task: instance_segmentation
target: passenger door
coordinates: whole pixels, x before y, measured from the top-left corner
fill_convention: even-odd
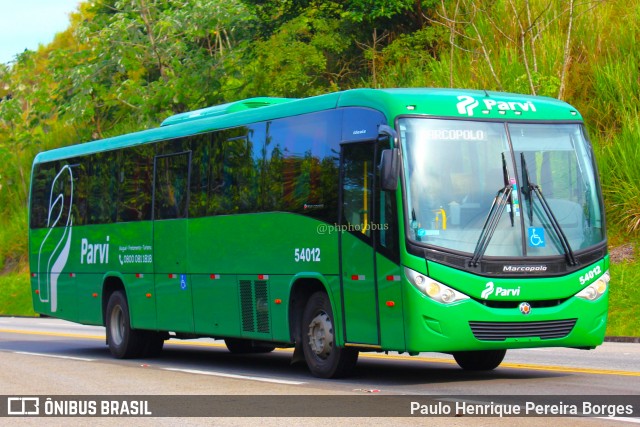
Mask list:
[[[345,331],[345,341],[351,343],[379,345],[379,317],[374,245],[375,226],[373,222],[376,215],[374,208],[376,202],[374,189],[376,165],[375,161],[376,147],[375,141],[346,144],[342,145],[341,164],[341,208],[340,217],[341,279],[343,311],[343,319]]]
[[[154,164],[154,199],[153,203],[154,227],[154,257],[155,291],[158,329],[180,332],[194,332],[192,293],[187,267],[188,247],[187,233],[188,201],[191,155],[191,151],[182,152],[155,156]]]

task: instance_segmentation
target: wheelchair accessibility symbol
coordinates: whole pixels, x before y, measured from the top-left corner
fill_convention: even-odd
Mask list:
[[[529,246],[534,247],[545,247],[545,239],[544,228],[540,227],[528,227],[528,240]]]

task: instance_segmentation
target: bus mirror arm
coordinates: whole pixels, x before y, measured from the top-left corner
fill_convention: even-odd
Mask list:
[[[381,189],[385,191],[395,191],[398,183],[399,167],[399,148],[384,149],[381,154],[380,169],[380,180]]]
[[[379,138],[389,137],[391,139],[391,143],[390,146],[393,147],[398,147],[398,135],[396,131],[391,127],[387,125],[381,124],[378,127],[378,132]]]

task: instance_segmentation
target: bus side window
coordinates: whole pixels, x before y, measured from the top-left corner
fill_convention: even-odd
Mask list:
[[[343,224],[347,226],[349,232],[356,235],[370,239],[372,226],[371,222],[373,218],[373,193],[372,189],[374,184],[373,151],[375,144],[371,143],[351,144],[343,145],[343,180],[342,184],[343,204],[342,216]]]
[[[33,180],[31,196],[31,210],[30,227],[33,229],[47,227],[48,211],[49,201],[52,182],[57,172],[59,162],[51,162],[53,163],[38,164],[33,175]]]
[[[133,147],[122,151],[122,160],[120,166],[120,173],[118,209],[118,222],[145,220],[151,219],[151,187],[153,180],[153,155],[155,148],[153,145],[143,145],[138,147]]]
[[[121,152],[115,151],[99,153],[89,156],[89,171],[88,175],[89,183],[89,187],[87,193],[88,203],[88,224],[105,224],[115,222],[117,217],[118,196],[120,177],[120,164]]]
[[[211,133],[207,133],[189,137],[189,146],[192,152],[190,180],[189,210],[188,215],[191,218],[201,217],[207,214],[208,193],[209,186],[210,170],[213,165],[211,159]]]
[[[257,167],[252,156],[253,146],[248,136],[229,137],[224,144],[223,189],[224,187],[223,210],[225,214],[255,212],[257,209],[256,203],[257,199],[257,174],[258,176]],[[247,132],[243,127],[241,130],[245,133]]]
[[[174,219],[187,217],[187,209],[189,170],[191,152],[185,152],[169,155],[157,156],[155,160],[155,188],[154,219]]]

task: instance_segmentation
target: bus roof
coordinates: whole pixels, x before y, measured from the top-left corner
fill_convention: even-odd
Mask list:
[[[253,98],[171,116],[163,121],[160,127],[100,140],[60,148],[40,153],[35,157],[34,164],[74,157],[95,152],[106,151],[210,131],[319,111],[344,107],[361,107],[374,109],[383,113],[389,122],[399,115],[419,115],[476,119],[570,121],[583,120],[576,109],[564,102],[553,98],[498,92],[473,90],[424,88],[406,88],[402,89],[355,89],[302,99],[284,98]]]

